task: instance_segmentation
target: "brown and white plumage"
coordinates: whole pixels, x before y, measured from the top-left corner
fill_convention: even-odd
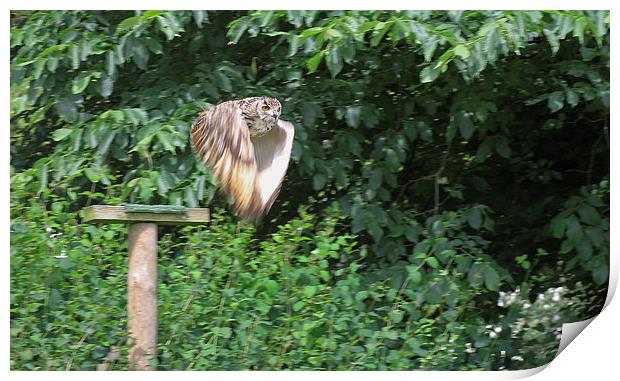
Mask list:
[[[201,113],[192,126],[190,137],[192,148],[198,159],[203,160],[213,173],[223,191],[234,199],[234,211],[245,220],[256,224],[269,210],[277,197],[289,163],[294,134],[294,127],[291,123],[280,120],[281,105],[277,99],[265,97],[253,97],[240,100],[224,102]]]

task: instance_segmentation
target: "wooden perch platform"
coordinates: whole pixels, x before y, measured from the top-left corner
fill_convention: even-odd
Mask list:
[[[178,206],[158,205],[136,205],[132,204],[123,206],[95,205],[84,208],[84,222],[97,223],[121,223],[126,224],[144,222],[151,222],[160,225],[197,225],[209,222],[210,216],[208,208],[187,208]]]
[[[197,225],[209,222],[209,209],[203,208],[187,208],[182,206],[129,204],[120,206],[100,205],[95,205],[85,208],[83,222],[100,223],[117,223],[128,224],[128,249],[129,253],[127,279],[127,288],[128,328],[130,349],[128,353],[130,370],[156,370],[157,346],[157,241],[158,225]]]

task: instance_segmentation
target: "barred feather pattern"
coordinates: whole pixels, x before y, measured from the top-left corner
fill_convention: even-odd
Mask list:
[[[233,208],[236,214],[251,223],[258,223],[267,214],[278,195],[289,163],[294,133],[294,127],[291,123],[279,120],[281,105],[275,98],[254,97],[241,100],[223,102],[199,114],[191,129],[190,142],[193,150],[198,159],[203,161],[212,172],[221,189],[234,200]]]

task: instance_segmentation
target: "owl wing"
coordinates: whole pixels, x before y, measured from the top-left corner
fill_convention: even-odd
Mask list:
[[[257,196],[256,185],[257,171],[257,165],[254,148],[250,138],[249,130],[235,101],[228,101],[220,104],[201,113],[193,125],[190,134],[190,142],[195,155],[210,168],[223,191],[234,198],[234,211],[247,221],[253,221],[262,215],[263,205],[261,198]]]
[[[269,211],[280,191],[283,180],[287,170],[290,159],[294,135],[294,127],[292,123],[279,120],[276,126],[268,132],[260,137],[256,136],[251,138],[254,148],[254,152],[257,165],[257,179],[255,187],[256,196],[261,199],[261,206],[260,215],[256,217],[257,221]]]

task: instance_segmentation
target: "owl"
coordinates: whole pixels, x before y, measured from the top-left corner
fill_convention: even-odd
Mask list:
[[[234,200],[233,207],[235,213],[250,223],[258,223],[267,214],[279,193],[290,159],[294,135],[294,126],[289,122],[280,120],[281,104],[277,99],[268,97],[252,97],[239,100],[234,100],[221,103],[200,113],[191,128],[190,141],[192,149],[197,158],[203,161],[212,172],[221,189]]]

